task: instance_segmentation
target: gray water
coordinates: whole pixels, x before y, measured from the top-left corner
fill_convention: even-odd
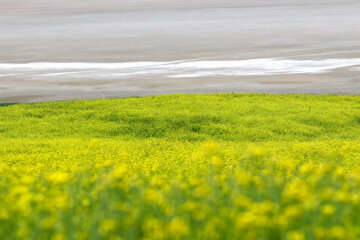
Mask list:
[[[339,0],[327,1],[291,0],[248,1],[234,0],[217,1],[207,0],[192,1],[180,0],[143,0],[123,1],[111,0],[97,1],[79,0],[75,1],[37,0],[1,0],[0,7],[0,102],[36,101],[160,94],[175,92],[207,92],[230,91],[255,92],[288,92],[358,94],[360,90],[359,63],[360,51],[360,2]]]

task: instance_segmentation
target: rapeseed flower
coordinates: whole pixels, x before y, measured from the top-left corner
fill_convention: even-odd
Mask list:
[[[360,156],[359,125],[354,116],[360,116],[359,98],[355,96],[281,96],[233,95],[220,94],[216,95],[153,97],[144,99],[132,98],[120,100],[47,103],[26,105],[18,104],[0,108],[0,239],[77,239],[81,240],[92,239],[128,240],[137,239],[281,239],[360,239],[358,214],[360,203]],[[311,112],[301,110],[305,103],[314,105]],[[44,119],[31,117],[42,114]],[[196,124],[197,128],[188,127]]]

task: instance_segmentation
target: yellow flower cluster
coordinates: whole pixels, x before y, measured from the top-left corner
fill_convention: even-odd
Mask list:
[[[81,161],[64,160],[63,164],[49,158],[39,161],[29,155],[29,159],[22,162],[6,162],[4,157],[1,165],[0,232],[2,239],[297,239],[358,239],[360,235],[358,216],[360,208],[360,169],[355,162],[344,158],[340,161],[333,156],[328,160],[313,160],[299,161],[272,152],[272,148],[250,146],[240,151],[236,150],[238,146],[225,143],[206,142],[202,144],[172,143],[150,140],[146,141],[121,143],[124,147],[112,152],[110,147],[105,150],[100,146],[106,142],[99,140],[91,140],[85,153],[74,153]],[[157,144],[157,148],[162,149],[162,153],[152,148],[153,144]],[[176,154],[182,154],[186,157],[180,157]],[[59,143],[60,150],[63,143]]]
[[[360,96],[322,96],[302,95],[238,94],[180,95],[86,101],[72,101],[31,104],[0,105],[0,239],[51,240],[96,240],[100,239],[121,240],[219,239],[262,240],[345,240],[360,239],[360,223],[359,219],[360,203]]]

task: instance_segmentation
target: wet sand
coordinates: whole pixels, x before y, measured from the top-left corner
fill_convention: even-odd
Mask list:
[[[72,1],[38,0],[2,0],[0,4],[0,63],[34,63],[38,62],[61,63],[114,63],[154,61],[237,60],[276,58],[303,60],[344,59],[360,59],[360,2],[353,0],[312,1],[308,0],[273,0],[269,1],[227,0],[223,1],[209,0],[190,1],[184,0],[149,0],[119,1],[115,0],[93,1],[82,0]],[[319,73],[279,74],[248,76],[225,76],[221,75],[179,78],[173,78],[160,74],[141,75],[114,77],[86,75],[80,78],[70,74],[45,77],[33,72],[0,69],[0,102],[25,102],[72,99],[142,96],[178,92],[194,93],[201,92],[242,92],[360,94],[360,66],[355,66],[339,68]],[[55,74],[54,70],[44,70],[40,74]]]

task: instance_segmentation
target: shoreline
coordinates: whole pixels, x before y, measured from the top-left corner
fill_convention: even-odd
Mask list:
[[[9,95],[0,97],[0,105],[16,104],[38,103],[71,101],[112,99],[131,98],[140,98],[156,96],[167,95],[171,95],[184,94],[188,95],[215,94],[229,94],[233,93],[238,94],[259,94],[282,95],[315,95],[322,96],[326,95],[337,96],[360,96],[360,89],[357,93],[351,92],[320,92],[313,92],[309,89],[308,91],[295,91],[291,92],[279,91],[242,91],[224,90],[220,91],[212,90],[203,91],[199,90],[177,91],[152,91],[124,92],[116,94],[112,93],[107,93],[99,95],[95,93],[87,95],[75,97],[61,95],[55,96],[57,95],[44,96],[46,95],[31,95],[9,94]]]

